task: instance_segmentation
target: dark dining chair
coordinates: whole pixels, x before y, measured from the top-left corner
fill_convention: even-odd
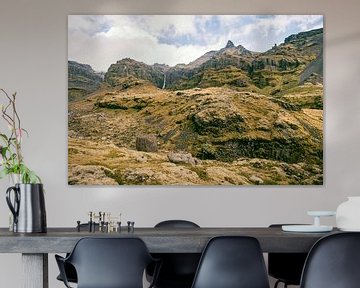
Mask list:
[[[67,281],[73,283],[77,283],[77,274],[74,266],[71,264],[67,262],[64,262],[64,274],[66,275]],[[58,280],[64,282],[63,278],[61,274],[57,274],[59,275],[55,278]],[[67,254],[66,256],[67,258],[69,254]]]
[[[159,264],[155,267],[154,278],[154,282],[161,263],[152,258],[144,242],[138,238],[109,238],[103,237],[101,238],[83,238],[78,241],[73,250],[68,257],[64,258],[58,255],[55,256],[60,272],[61,276],[66,287],[70,287],[65,270],[65,263],[69,263],[74,266],[77,274],[77,288],[92,288],[96,287],[107,288],[143,288],[143,273],[148,265],[155,262]],[[149,286],[153,288],[153,283]]]
[[[152,255],[162,261],[162,266],[155,284],[155,288],[190,288],[192,284],[196,271],[201,255],[200,253],[158,253]],[[172,229],[181,228],[195,228],[193,229],[201,228],[197,224],[190,221],[184,220],[167,220],[158,223],[155,226],[156,229],[161,229],[168,228]],[[152,279],[153,275],[153,268],[151,265],[147,270],[147,278],[148,280]]]
[[[257,239],[252,237],[244,236],[219,236],[211,239],[204,250],[195,277],[192,288],[269,288],[267,273],[261,248]]]
[[[65,274],[67,278],[68,282],[75,283],[77,283],[77,274],[75,269],[74,266],[69,263],[65,262],[64,265]],[[89,229],[89,224],[87,223],[84,223],[80,224],[80,229]],[[60,273],[56,278],[58,280],[63,282],[63,279]],[[99,228],[99,224],[97,223],[95,223],[95,229],[97,229]],[[67,258],[69,255],[69,253],[67,253],[66,256]]]
[[[277,288],[280,283],[283,283],[284,287],[285,288],[289,285],[300,285],[300,281],[302,272],[307,255],[307,253],[268,253],[268,274],[277,280],[274,285],[274,288]],[[281,228],[282,225],[289,225],[287,224],[273,224],[268,227],[273,228]]]
[[[316,242],[310,251],[306,261],[301,281],[300,288],[356,288],[360,287],[360,232],[348,232],[329,235],[322,238]]]

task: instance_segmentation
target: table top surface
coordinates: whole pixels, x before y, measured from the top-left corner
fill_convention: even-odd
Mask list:
[[[78,232],[76,228],[70,228],[61,227],[57,228],[48,228],[48,233],[14,233],[5,228],[0,228],[0,253],[61,253],[70,252],[78,240],[84,237],[140,237],[146,244],[150,252],[155,253],[201,253],[209,239],[216,236],[229,235],[251,236],[258,239],[264,252],[308,252],[314,243],[319,239],[324,236],[340,232],[335,229],[331,232],[325,233],[305,233],[283,232],[280,227],[265,228],[265,227],[252,228],[248,227],[206,228],[135,228],[133,232],[128,232],[126,227],[120,232],[105,233],[100,231],[92,232],[85,230]]]

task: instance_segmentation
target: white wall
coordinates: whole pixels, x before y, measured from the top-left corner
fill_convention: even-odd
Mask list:
[[[308,222],[312,220],[305,214],[307,210],[333,210],[349,195],[360,195],[358,187],[360,171],[360,100],[359,96],[360,70],[360,33],[359,18],[360,2],[356,0],[247,0],[188,0],[184,1],[154,0],[0,0],[0,87],[18,92],[18,104],[24,126],[31,134],[24,144],[24,152],[27,162],[42,178],[46,188],[48,226],[74,226],[77,219],[86,220],[87,210],[103,210],[123,213],[125,220],[134,220],[137,226],[151,226],[165,218],[184,218],[196,221],[202,226],[265,226],[277,222]],[[67,14],[325,14],[325,182],[324,186],[302,187],[117,187],[68,187],[67,182]],[[1,254],[0,259],[0,271],[1,287],[20,287],[20,255]],[[8,209],[5,203],[5,189],[8,185],[7,180],[1,180],[0,186],[3,196],[0,202],[0,226],[8,225]],[[50,287],[63,287],[54,280],[56,273],[55,262],[51,254],[50,259]],[[326,222],[335,224],[333,219]]]

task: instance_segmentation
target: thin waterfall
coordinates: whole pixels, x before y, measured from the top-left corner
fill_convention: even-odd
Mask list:
[[[166,85],[166,75],[164,72],[164,79],[162,89],[165,89]]]

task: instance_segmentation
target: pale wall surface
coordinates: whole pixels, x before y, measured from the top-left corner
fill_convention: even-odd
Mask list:
[[[24,151],[28,164],[42,177],[47,192],[46,197],[48,226],[74,226],[77,219],[85,220],[88,210],[122,211],[125,220],[134,220],[137,226],[151,226],[165,218],[186,218],[197,222],[202,226],[265,226],[277,222],[308,222],[312,220],[305,214],[307,210],[332,210],[349,195],[360,195],[358,187],[360,155],[360,100],[359,96],[360,70],[360,22],[359,18],[360,2],[356,0],[290,0],[199,0],[195,1],[143,0],[102,0],[1,0],[0,5],[0,86],[8,91],[17,91],[19,95],[19,108],[24,126],[30,133],[30,138],[26,140]],[[325,185],[318,187],[67,187],[67,14],[325,14],[325,20],[325,169]],[[0,258],[0,271],[1,287],[20,287],[20,256],[2,254]],[[8,210],[5,203],[5,188],[9,185],[4,179],[0,184],[0,190],[4,192],[0,206],[0,227],[8,224]],[[50,255],[50,287],[63,287],[54,280],[56,272],[54,257]]]

